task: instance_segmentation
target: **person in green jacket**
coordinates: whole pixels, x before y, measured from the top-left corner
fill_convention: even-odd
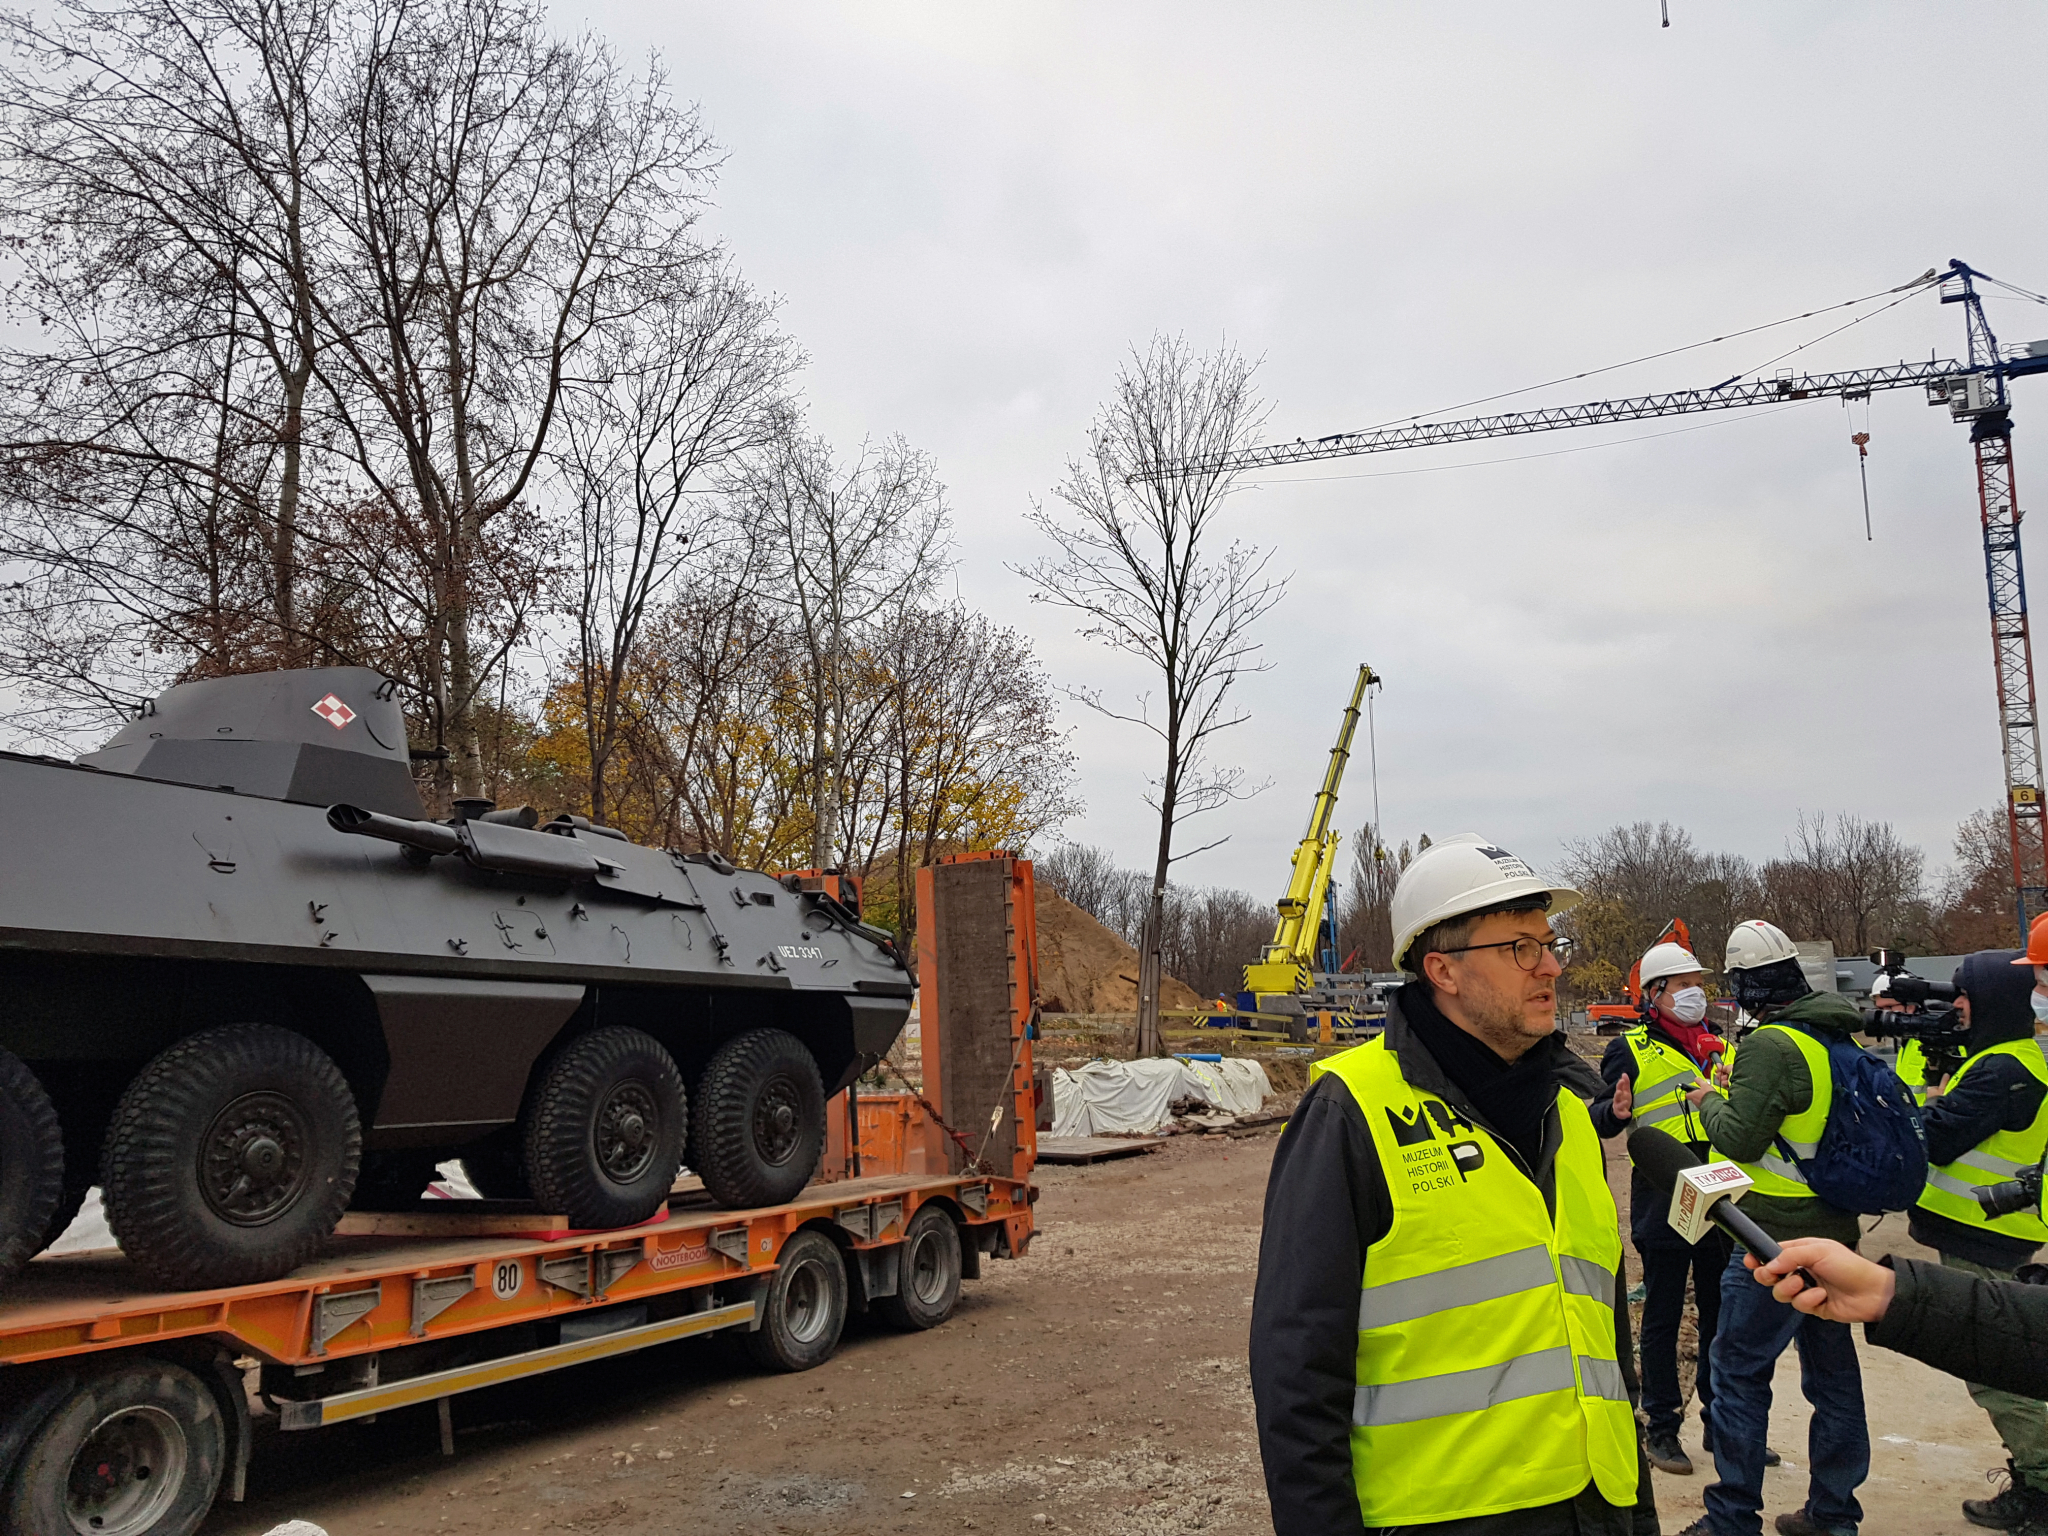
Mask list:
[[[1738,924],[1728,940],[1725,967],[1739,1005],[1759,1023],[1737,1048],[1726,1090],[1703,1083],[1689,1094],[1717,1154],[1737,1162],[1754,1183],[1741,1206],[1772,1238],[1825,1237],[1853,1248],[1861,1237],[1858,1216],[1823,1201],[1808,1188],[1802,1163],[1817,1151],[1833,1100],[1828,1041],[1850,1037],[1861,1022],[1857,1008],[1838,994],[1811,991],[1790,938],[1769,922]],[[1809,1436],[1810,1484],[1805,1507],[1776,1517],[1779,1536],[1854,1536],[1863,1513],[1854,1493],[1869,1475],[1869,1442],[1857,1352],[1848,1326],[1796,1310],[1746,1279],[1745,1250],[1737,1246],[1722,1280],[1723,1308],[1711,1350],[1714,1397],[1710,1417],[1718,1480],[1703,1492],[1707,1513],[1686,1536],[1760,1536],[1766,1431],[1776,1362],[1788,1343],[1797,1343],[1804,1392],[1813,1410]]]

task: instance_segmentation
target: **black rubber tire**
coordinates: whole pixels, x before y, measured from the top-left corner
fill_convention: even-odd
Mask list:
[[[565,1216],[575,1229],[603,1229],[635,1225],[653,1216],[667,1198],[682,1162],[689,1111],[682,1077],[669,1053],[651,1036],[627,1026],[610,1026],[573,1039],[548,1063],[532,1095],[523,1128],[524,1165],[533,1196],[545,1212]]]
[[[908,1332],[933,1328],[948,1320],[958,1303],[962,1279],[962,1248],[959,1228],[942,1206],[927,1203],[913,1216],[898,1250],[897,1294],[875,1299],[874,1310],[889,1327]]]
[[[746,1353],[761,1367],[782,1372],[804,1371],[825,1363],[835,1353],[843,1333],[848,1311],[849,1288],[845,1263],[836,1245],[820,1231],[802,1230],[786,1240],[778,1256],[778,1268],[763,1297],[760,1328],[741,1336]]]
[[[122,1536],[188,1536],[199,1528],[214,1500],[226,1461],[226,1426],[218,1403],[200,1377],[180,1365],[147,1357],[136,1357],[90,1366],[76,1388],[30,1438],[0,1501],[0,1530],[11,1536],[53,1536],[78,1530],[104,1529]]]
[[[706,1065],[695,1109],[689,1163],[716,1201],[729,1209],[782,1204],[794,1199],[817,1171],[825,1140],[824,1094],[816,1062],[802,1042],[782,1030],[759,1029],[740,1034],[720,1047]],[[774,1118],[777,1110],[788,1110],[788,1126]]]
[[[480,1196],[486,1199],[508,1201],[528,1201],[532,1199],[517,1131],[513,1129],[506,1132],[494,1133],[489,1139],[466,1150],[460,1159],[465,1176]]]
[[[8,1051],[0,1050],[0,1286],[12,1279],[46,1243],[45,1235],[63,1194],[65,1169],[62,1131],[49,1094],[25,1063]]]
[[[123,1251],[157,1283],[174,1288],[208,1288],[257,1283],[281,1277],[314,1258],[328,1239],[351,1197],[360,1161],[360,1125],[349,1086],[330,1058],[304,1036],[266,1024],[238,1024],[211,1029],[180,1041],[156,1057],[130,1082],[114,1114],[103,1160],[103,1194],[110,1226]]]
[[[415,1209],[420,1205],[427,1185],[435,1180],[439,1156],[431,1151],[383,1150],[364,1152],[350,1202],[350,1209],[369,1211],[395,1211]]]

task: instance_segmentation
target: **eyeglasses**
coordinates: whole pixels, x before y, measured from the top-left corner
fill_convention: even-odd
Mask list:
[[[1533,973],[1540,967],[1542,954],[1548,953],[1554,956],[1561,967],[1567,965],[1573,948],[1572,939],[1554,935],[1551,939],[1542,941],[1527,937],[1485,944],[1463,946],[1434,952],[1448,954],[1500,948],[1512,949],[1516,963],[1523,970]]]

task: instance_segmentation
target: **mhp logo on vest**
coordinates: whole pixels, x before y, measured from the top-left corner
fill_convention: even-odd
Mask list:
[[[1478,1128],[1437,1099],[1423,1099],[1421,1108],[1410,1117],[1387,1105],[1386,1114],[1397,1145],[1402,1148],[1401,1161],[1412,1192],[1419,1194],[1453,1186],[1453,1182],[1462,1183],[1485,1163],[1484,1149],[1474,1140],[1444,1141],[1459,1131],[1473,1136]]]

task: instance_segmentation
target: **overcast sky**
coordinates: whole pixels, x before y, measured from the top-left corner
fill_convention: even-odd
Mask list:
[[[621,0],[557,16],[662,55],[729,152],[712,222],[812,356],[806,385],[816,425],[844,447],[895,431],[937,455],[957,519],[960,595],[1031,634],[1054,679],[1135,695],[1143,677],[1080,639],[1006,568],[1043,552],[1021,515],[1078,450],[1124,352],[1162,330],[1254,355],[1275,438],[1359,429],[1887,290],[1950,258],[2048,292],[2048,229],[2038,190],[2048,131],[2038,94],[2048,7],[1673,1],[1666,31],[1654,0],[1431,4],[855,4]],[[1261,633],[1270,670],[1241,685],[1252,718],[1220,750],[1274,787],[1187,835],[1231,841],[1176,868],[1177,879],[1278,894],[1358,662],[1386,675],[1377,711],[1380,800],[1390,838],[1476,829],[1538,863],[1616,821],[1671,819],[1709,846],[1769,858],[1802,808],[1885,818],[1942,864],[1958,819],[2001,796],[1981,545],[1967,432],[1907,390],[1870,403],[1873,543],[1865,543],[1852,433],[1867,414],[1832,401],[1331,462],[1268,475],[1234,502],[1235,527],[1294,579]],[[1066,833],[1149,864],[1151,738],[1068,707],[1088,810]],[[1521,398],[1517,406],[1719,383],[1841,323],[1832,315]],[[1960,352],[1961,315],[1924,294],[1782,363],[1816,371]],[[2048,382],[2017,385],[2016,465],[2023,507],[2048,483]],[[2001,300],[1990,313],[2006,339],[2048,338],[2048,307]],[[1362,751],[1345,785],[1339,827],[1368,819],[1371,787]]]

